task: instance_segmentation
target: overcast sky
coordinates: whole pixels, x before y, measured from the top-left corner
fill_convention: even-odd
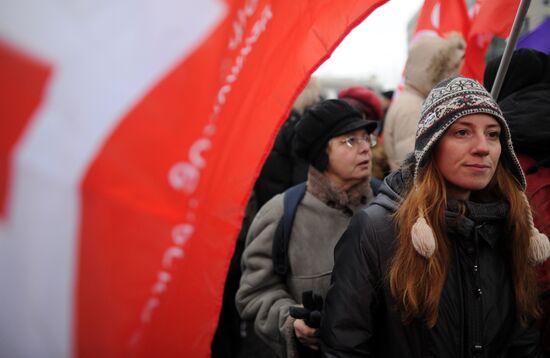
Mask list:
[[[384,89],[393,89],[398,83],[406,59],[407,49],[407,23],[416,11],[420,9],[424,0],[391,0],[377,9],[370,15],[346,37],[328,60],[314,74],[362,78],[367,78],[375,74]]]

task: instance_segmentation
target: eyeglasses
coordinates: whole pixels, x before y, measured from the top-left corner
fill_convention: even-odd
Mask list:
[[[347,137],[339,142],[343,143],[341,144],[345,144],[350,148],[357,148],[363,143],[364,143],[368,144],[371,148],[377,145],[377,139],[375,135],[371,134],[364,137],[350,136]]]

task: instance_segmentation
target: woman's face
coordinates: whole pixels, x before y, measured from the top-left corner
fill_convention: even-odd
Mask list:
[[[470,192],[480,190],[487,186],[495,173],[501,152],[500,136],[501,128],[497,120],[486,114],[473,114],[462,117],[458,120],[447,130],[439,141],[435,149],[435,158],[436,164],[446,181],[449,197],[465,200],[469,198]]]
[[[362,180],[370,175],[371,165],[371,154],[369,142],[369,136],[365,129],[359,129],[331,139],[328,143],[327,149],[329,162],[325,175],[336,185],[345,190],[354,184]]]

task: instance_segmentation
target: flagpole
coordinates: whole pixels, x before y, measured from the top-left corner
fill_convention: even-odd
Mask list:
[[[491,94],[494,99],[497,100],[499,94],[503,83],[505,75],[508,69],[512,54],[518,40],[521,28],[527,13],[531,0],[521,0],[513,25],[511,32],[506,43],[504,51],[496,76],[492,89]]]

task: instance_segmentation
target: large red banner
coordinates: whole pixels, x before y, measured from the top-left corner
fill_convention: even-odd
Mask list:
[[[10,170],[2,171],[10,195],[6,196],[7,219],[0,228],[0,282],[4,286],[0,305],[0,355],[15,356],[159,357],[164,356],[207,357],[217,321],[225,276],[249,191],[274,138],[292,103],[312,72],[326,59],[346,34],[385,0],[299,1],[238,0],[222,2],[133,1],[100,5],[88,0],[72,7],[52,6],[33,0],[16,0],[0,18],[0,37],[45,62],[45,66],[29,86],[31,93],[44,93],[28,124],[19,120],[18,142],[0,154],[13,160]],[[35,9],[37,22],[28,22],[27,8]],[[33,109],[31,100],[26,113]]]

